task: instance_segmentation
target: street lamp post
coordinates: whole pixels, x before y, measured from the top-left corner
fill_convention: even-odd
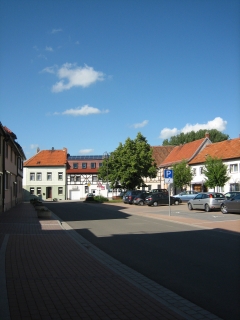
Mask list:
[[[107,158],[107,186],[106,184],[107,188],[107,199],[108,197],[109,188],[108,185],[108,161],[109,155],[107,151],[106,152],[105,151],[103,155],[106,160]]]

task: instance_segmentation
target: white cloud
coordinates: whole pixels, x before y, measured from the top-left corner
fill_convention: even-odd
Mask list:
[[[61,113],[64,115],[81,116],[86,116],[92,114],[108,113],[110,111],[108,110],[102,110],[102,111],[96,108],[87,105],[83,105],[85,106],[74,108],[76,109],[69,109]],[[59,114],[57,113],[56,113],[54,114]]]
[[[47,67],[42,70],[41,73],[46,73],[44,72],[48,73],[55,74],[56,70],[56,66],[51,66],[53,67]]]
[[[171,129],[167,128],[165,128],[162,130],[161,131],[159,138],[164,139],[171,138],[169,137],[174,136],[180,133],[180,131],[176,128]]]
[[[48,51],[53,52],[53,51],[52,47],[50,47],[46,46],[45,50]]]
[[[86,65],[83,67],[78,67],[74,64],[67,63],[60,67],[57,71],[57,77],[61,80],[54,85],[53,84],[52,91],[55,92],[60,92],[64,90],[68,90],[72,88],[73,87],[87,87],[94,83],[98,81],[103,81],[104,79],[104,74],[101,72],[95,71],[93,68]]]
[[[80,151],[79,149],[79,154],[84,155],[92,153],[94,150],[95,149],[81,149]]]
[[[135,130],[137,128],[141,128],[147,125],[149,121],[147,120],[145,120],[141,123],[137,123],[132,125],[133,128],[134,126]]]
[[[61,29],[54,29],[50,32],[53,34],[64,31]]]
[[[220,117],[216,117],[215,119],[209,121],[205,124],[200,124],[198,123],[193,125],[191,124],[186,124],[182,129],[172,128],[174,129],[165,128],[162,130],[161,131],[159,138],[163,139],[167,139],[173,136],[180,134],[181,132],[186,133],[193,131],[198,131],[204,129],[208,130],[215,129],[221,132],[225,130],[227,125],[227,121],[225,121],[221,118]]]

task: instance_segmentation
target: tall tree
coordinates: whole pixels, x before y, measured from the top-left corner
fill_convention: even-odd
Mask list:
[[[206,131],[208,131],[209,135],[209,139],[214,143],[216,142],[220,142],[229,139],[229,135],[223,133],[215,129],[211,129],[211,130],[200,130],[196,132],[192,131],[185,134],[183,133],[178,134],[180,135],[173,136],[169,139],[164,139],[162,145],[178,145],[190,142],[201,139],[205,137]]]
[[[120,184],[123,188],[128,189],[134,189],[137,187],[141,187],[144,183],[143,177],[150,177],[154,178],[157,174],[157,167],[155,162],[152,156],[152,150],[145,137],[140,133],[138,133],[136,138],[133,141],[129,138],[126,139],[125,144],[120,143],[118,147],[115,151],[111,153],[107,159],[104,159],[102,167],[99,170],[99,179],[109,180],[111,187]]]
[[[190,185],[193,175],[191,171],[191,169],[188,165],[187,161],[186,160],[182,160],[180,163],[173,165],[174,181],[174,185],[182,190],[184,186]]]
[[[210,188],[214,188],[218,186],[222,188],[225,184],[230,178],[228,175],[228,169],[226,165],[222,162],[222,159],[215,157],[208,156],[206,159],[205,165],[203,169],[203,172],[206,177],[206,180],[205,185]]]

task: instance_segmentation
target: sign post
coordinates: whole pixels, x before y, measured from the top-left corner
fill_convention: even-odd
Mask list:
[[[170,184],[173,183],[173,170],[171,169],[168,169],[164,170],[165,185],[166,184],[168,184],[169,201],[169,217],[171,214],[170,199]]]

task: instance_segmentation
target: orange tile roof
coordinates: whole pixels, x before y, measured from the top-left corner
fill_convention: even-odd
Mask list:
[[[167,145],[169,146],[154,146],[150,147],[153,149],[153,158],[154,158],[157,165],[159,167],[161,164],[169,154],[175,147],[176,146]]]
[[[196,140],[182,145],[176,146],[161,164],[161,167],[164,167],[171,166],[176,163],[178,163],[184,160],[190,161],[195,154],[204,147],[205,144],[210,143],[211,143],[209,139],[207,138],[201,138],[203,139]]]
[[[223,142],[214,143],[207,146],[195,157],[188,163],[190,164],[194,164],[201,163],[205,162],[206,156],[207,155],[214,157],[220,158],[223,160],[233,159],[240,158],[240,138],[234,138],[236,139],[221,141]]]
[[[24,167],[30,167],[55,166],[61,166],[66,165],[67,161],[67,150],[65,149],[63,150],[44,150],[40,151],[32,157],[26,161],[24,163]]]

